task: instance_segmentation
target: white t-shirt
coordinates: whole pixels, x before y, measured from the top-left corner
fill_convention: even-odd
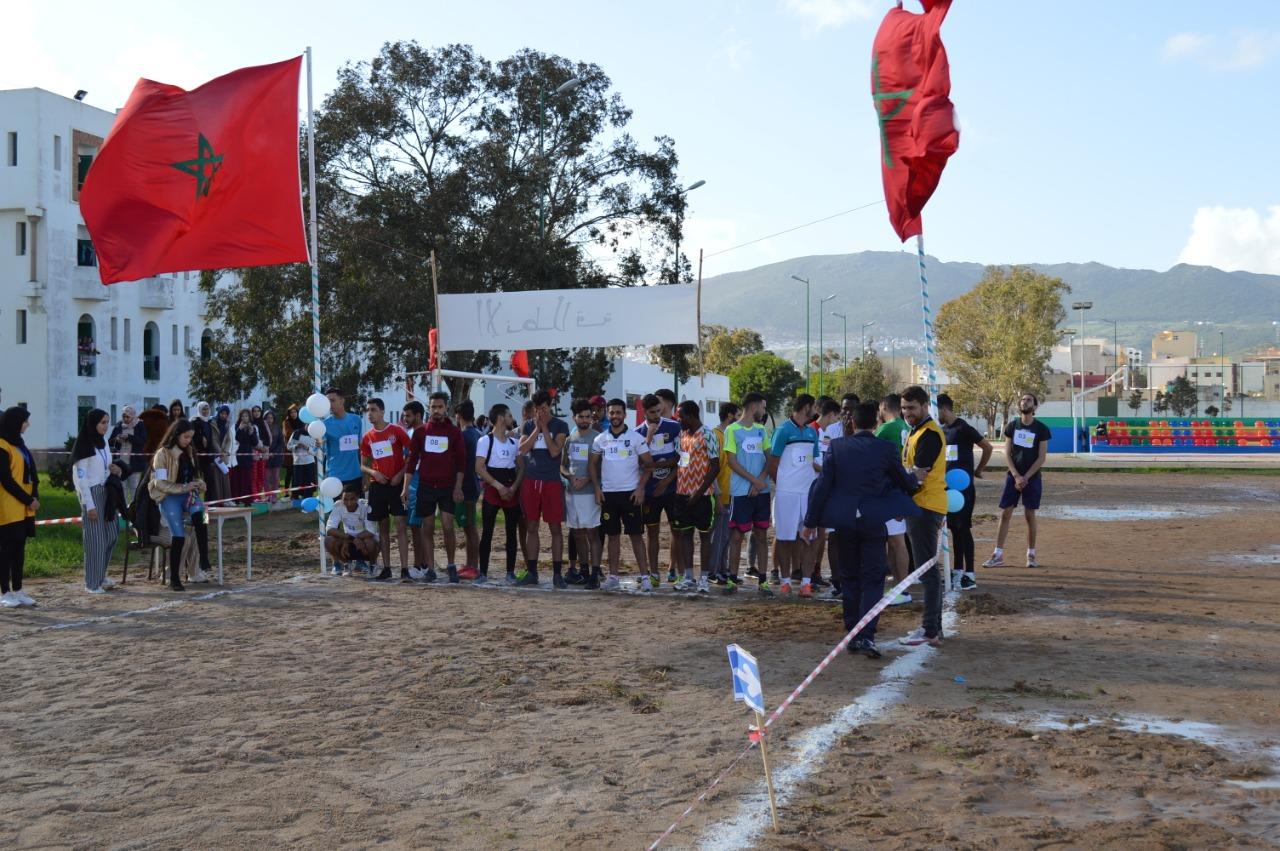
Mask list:
[[[377,537],[378,533],[377,523],[369,519],[369,507],[366,500],[360,499],[356,511],[348,511],[343,501],[336,502],[329,516],[327,526],[328,530],[335,530],[341,527],[349,536],[355,536],[367,531]]]
[[[633,492],[639,484],[640,474],[640,456],[650,452],[646,439],[628,425],[625,431],[615,437],[608,427],[593,442],[591,452],[601,456],[601,489],[605,492]]]
[[[844,431],[843,422],[838,419],[820,431],[820,453],[817,463],[821,466],[830,450],[831,442],[844,436]]]
[[[486,467],[494,469],[509,469],[515,467],[518,453],[518,441],[516,437],[509,433],[506,442],[498,442],[490,435],[484,435],[478,441],[476,451],[476,458],[486,459]],[[494,444],[491,451],[490,444]]]

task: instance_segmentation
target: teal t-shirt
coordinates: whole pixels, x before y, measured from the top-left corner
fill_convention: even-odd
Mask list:
[[[748,427],[734,421],[725,431],[725,440],[723,452],[734,452],[739,464],[754,476],[760,477],[766,465],[766,440],[764,426],[758,425]],[[730,481],[730,496],[748,496],[752,484],[749,480],[733,472]]]

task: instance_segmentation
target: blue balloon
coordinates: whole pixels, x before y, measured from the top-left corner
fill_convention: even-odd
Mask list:
[[[335,505],[335,501],[331,498],[327,497],[321,497],[320,502],[320,507],[325,514],[330,513]]]
[[[314,497],[309,497],[301,500],[301,509],[305,512],[309,513],[315,511],[319,506],[319,500]]]
[[[306,407],[302,407],[299,411],[298,416],[303,423],[309,423],[315,420],[316,418]]]
[[[965,502],[965,498],[963,493],[957,490],[948,490],[946,493],[948,509],[948,513],[957,513],[963,509]]]
[[[959,491],[965,490],[969,485],[971,481],[970,473],[962,469],[954,469],[947,472],[945,478],[947,487]]]

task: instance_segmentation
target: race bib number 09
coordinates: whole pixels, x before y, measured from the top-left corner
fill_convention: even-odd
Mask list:
[[[759,436],[742,439],[741,447],[743,454],[758,454],[761,452],[762,440]]]

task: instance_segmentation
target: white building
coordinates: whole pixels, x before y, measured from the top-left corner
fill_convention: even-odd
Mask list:
[[[79,191],[92,160],[114,120],[114,114],[50,92],[33,88],[0,91],[0,286],[0,406],[25,405],[32,415],[26,442],[34,448],[59,448],[67,436],[76,433],[83,414],[95,406],[110,412],[114,421],[123,405],[167,404],[172,398],[189,399],[188,352],[198,353],[208,327],[197,273],[179,273],[106,287],[100,283],[94,252],[79,209]]]

